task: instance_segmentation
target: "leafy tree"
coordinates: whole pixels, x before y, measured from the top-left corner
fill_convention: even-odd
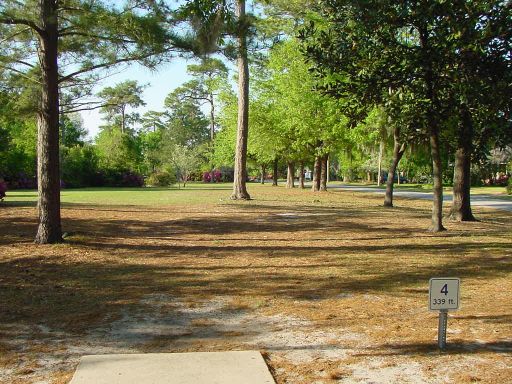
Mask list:
[[[95,142],[98,155],[100,168],[118,171],[125,170],[140,171],[140,167],[142,156],[137,138],[128,133],[124,133],[117,129],[105,128],[97,135]]]
[[[230,199],[240,199],[247,200],[251,198],[246,188],[247,170],[247,148],[248,144],[249,114],[249,71],[247,41],[247,36],[250,25],[250,19],[246,14],[246,4],[245,0],[236,0],[236,8],[235,13],[238,21],[236,29],[237,45],[238,86],[238,116],[236,146],[235,155],[233,192]]]
[[[205,116],[200,107],[200,103],[196,99],[188,97],[190,91],[188,87],[183,86],[177,88],[167,96],[164,103],[167,110],[166,130],[167,139],[179,145],[191,148],[201,144],[207,141],[209,137],[208,121]]]
[[[65,114],[61,116],[60,123],[61,127],[60,132],[60,142],[62,146],[68,147],[72,147],[78,145],[83,146],[84,144],[85,136],[87,135],[87,131],[83,124],[83,120],[79,114],[75,113],[76,114]]]
[[[444,74],[449,80],[446,91],[452,112],[449,120],[455,132],[454,149],[455,160],[453,186],[453,202],[450,215],[453,220],[468,221],[475,220],[471,210],[470,186],[471,160],[482,156],[491,145],[503,147],[512,142],[512,123],[510,117],[512,92],[510,86],[512,79],[512,61],[510,43],[512,36],[512,20],[510,16],[510,3],[501,1],[474,1],[461,6],[460,2],[445,7],[445,16],[439,20],[440,26],[446,31],[447,41],[446,58],[442,58],[447,64]]]
[[[275,46],[270,55],[268,66],[270,72],[269,83],[264,97],[273,97],[268,94],[273,94],[274,103],[272,109],[276,115],[274,121],[279,122],[273,130],[278,139],[273,142],[280,142],[281,155],[288,163],[303,162],[312,157],[318,158],[318,189],[325,189],[327,175],[326,168],[328,155],[342,144],[345,138],[346,120],[339,110],[338,102],[316,91],[316,81],[310,72],[299,49],[298,42],[294,39],[290,39]],[[324,169],[323,178],[321,178],[321,166],[322,162]]]
[[[189,89],[188,97],[197,101],[202,104],[206,103],[209,107],[210,138],[213,142],[216,129],[216,119],[215,110],[219,93],[226,86],[228,70],[224,63],[221,60],[207,57],[202,59],[200,63],[187,66],[187,72],[196,78],[182,86]]]
[[[162,144],[164,133],[163,128],[158,129],[153,131],[143,131],[139,133],[139,137],[141,150],[141,154],[143,158],[143,164],[142,169],[145,174],[151,173],[155,173],[161,167],[163,163],[162,156]]]
[[[146,105],[141,97],[145,86],[137,84],[137,81],[131,80],[127,80],[112,87],[105,87],[98,95],[103,101],[103,105],[101,108],[101,112],[105,113],[108,121],[112,124],[119,124],[122,133],[125,133],[127,128],[127,122],[133,115],[127,115],[127,107],[135,108]]]
[[[117,63],[135,60],[146,61],[156,53],[162,53],[177,40],[161,27],[161,13],[153,11],[154,2],[138,2],[137,7],[129,6],[121,10],[97,0],[70,0],[66,1],[48,0],[4,0],[0,5],[0,19],[2,43],[2,67],[30,78],[40,85],[40,102],[38,110],[38,188],[39,226],[35,241],[39,243],[52,243],[61,241],[59,146],[59,101],[64,85],[69,88],[80,89],[86,81],[84,77],[96,70],[111,67]],[[144,12],[138,12],[142,6]]]
[[[35,174],[36,160],[36,143],[37,129],[35,119],[24,116],[19,110],[17,104],[20,94],[17,89],[8,88],[10,89],[0,90],[0,175],[11,181],[23,174],[31,177]]]
[[[445,11],[450,5],[446,1],[442,4],[435,1],[410,2],[406,1],[371,1],[361,2],[349,0],[339,0],[332,2],[322,2],[324,15],[328,23],[317,28],[312,24],[309,29],[310,40],[307,45],[307,51],[310,58],[315,61],[318,72],[326,81],[325,89],[338,97],[350,97],[352,101],[345,106],[348,114],[360,119],[370,106],[381,104],[389,90],[415,96],[409,99],[413,105],[408,109],[416,111],[418,127],[429,135],[433,168],[434,192],[431,230],[436,231],[444,230],[442,223],[442,168],[439,135],[444,109],[442,109],[445,86],[442,72],[446,62],[447,36],[439,21],[446,17]],[[307,32],[302,38],[308,38]]]
[[[196,171],[200,164],[200,157],[199,157],[196,149],[192,149],[188,147],[179,145],[175,145],[171,154],[171,162],[174,167],[178,180],[182,182],[184,188],[191,177],[192,172]]]
[[[226,166],[232,167],[234,164],[234,159],[236,139],[237,117],[237,97],[234,92],[228,90],[222,93],[219,98],[221,103],[220,112],[218,118],[220,129],[216,136],[214,144],[213,165],[217,167]]]
[[[143,114],[141,120],[141,124],[144,131],[151,132],[155,132],[159,129],[163,129],[165,125],[164,119],[165,117],[165,112],[149,111]]]
[[[97,176],[99,168],[99,161],[97,151],[95,147],[89,144],[77,145],[63,148],[62,159],[62,177],[67,187],[80,187],[95,186],[97,182]]]

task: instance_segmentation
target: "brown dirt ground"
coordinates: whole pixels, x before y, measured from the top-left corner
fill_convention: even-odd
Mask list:
[[[342,191],[313,195],[308,191],[279,189],[280,199],[273,198],[276,193],[270,187],[255,194],[256,199],[248,202],[213,201],[185,206],[154,207],[85,205],[66,205],[62,211],[64,227],[72,232],[63,245],[35,246],[32,241],[36,226],[34,206],[0,206],[0,383],[68,383],[81,354],[107,353],[207,351],[261,349],[277,383],[512,383],[512,214],[476,209],[480,223],[445,223],[449,231],[437,234],[428,233],[430,202],[397,199],[398,208],[384,209],[379,197]],[[437,313],[427,311],[429,277],[454,276],[462,278],[461,311],[450,313],[447,351],[439,352],[436,347]]]

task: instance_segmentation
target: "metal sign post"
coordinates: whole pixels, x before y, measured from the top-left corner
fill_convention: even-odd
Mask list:
[[[439,313],[439,317],[438,336],[438,345],[441,350],[444,350],[446,347],[447,324],[448,316],[448,311],[446,310],[441,310]]]
[[[429,282],[429,310],[439,310],[438,342],[438,346],[443,351],[446,347],[446,336],[447,332],[448,310],[459,310],[460,294],[460,278],[432,278]]]

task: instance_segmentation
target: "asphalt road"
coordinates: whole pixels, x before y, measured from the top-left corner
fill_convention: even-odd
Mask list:
[[[512,200],[497,198],[491,195],[471,195],[471,205],[475,206],[507,211],[512,212]],[[367,187],[342,184],[330,184],[327,188],[336,189],[341,189],[369,193],[374,193],[384,195],[386,190],[374,187]],[[423,199],[432,200],[432,192],[421,192],[400,190],[394,189],[394,197],[403,197],[415,199]],[[448,202],[452,202],[452,195],[444,193],[444,201]]]

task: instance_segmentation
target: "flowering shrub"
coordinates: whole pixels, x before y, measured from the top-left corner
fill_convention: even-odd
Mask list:
[[[216,182],[221,182],[222,180],[222,174],[220,170],[214,170],[213,173],[213,181]],[[203,182],[212,182],[212,172],[204,172],[203,175]]]

